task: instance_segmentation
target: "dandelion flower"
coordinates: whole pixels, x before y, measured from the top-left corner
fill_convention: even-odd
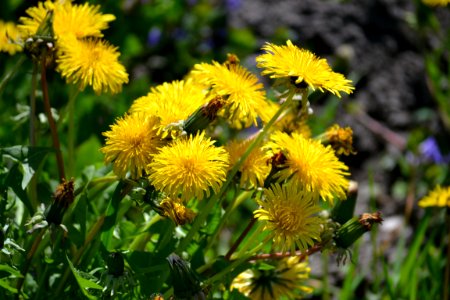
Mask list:
[[[418,202],[419,206],[424,207],[450,207],[450,186],[448,187],[444,187],[438,186],[433,190],[425,197]]]
[[[294,254],[296,246],[301,250],[305,250],[310,246],[314,245],[314,241],[320,241],[321,223],[321,218],[315,215],[321,210],[317,203],[317,196],[296,183],[291,182],[285,185],[275,184],[270,188],[264,190],[264,197],[256,201],[261,207],[254,212],[255,218],[266,223],[264,229],[272,232],[275,247],[281,249],[284,253],[287,250]]]
[[[303,295],[312,293],[313,289],[304,283],[309,278],[310,268],[307,262],[302,262],[299,257],[293,257],[285,258],[278,261],[276,266],[271,269],[249,269],[239,274],[233,281],[231,285],[231,290],[236,289],[241,293],[253,300],[265,300],[280,299],[283,297],[290,299],[297,299]]]
[[[186,119],[200,107],[208,101],[203,91],[203,88],[195,84],[192,80],[182,81],[174,81],[170,83],[164,83],[152,89],[148,95],[139,98],[135,100],[130,109],[130,112],[140,112],[148,114],[157,115],[160,119],[160,129],[163,130],[170,125]]]
[[[22,46],[16,43],[21,39],[20,33],[17,27],[14,23],[10,22],[5,22],[0,19],[0,52],[7,52],[11,55],[16,54],[14,53],[22,51]]]
[[[203,84],[212,88],[212,92],[227,99],[227,103],[219,113],[219,115],[227,118],[233,127],[239,129],[257,124],[257,117],[263,114],[267,114],[267,110],[269,105],[266,99],[262,84],[258,82],[258,78],[240,65],[236,64],[227,64],[223,65],[216,62],[211,64],[203,63],[195,65],[191,73],[191,77]]]
[[[92,86],[93,90],[98,94],[109,91],[114,94],[120,92],[124,83],[128,83],[128,75],[124,66],[117,60],[120,54],[117,50],[117,47],[111,46],[108,42],[101,40],[92,38],[80,40],[73,38],[66,38],[59,46],[59,54],[57,60],[58,65],[57,69],[68,83],[78,84],[81,91],[88,85]]]
[[[256,58],[257,66],[264,69],[262,72],[263,75],[270,75],[271,78],[278,78],[285,79],[289,82],[297,86],[303,83],[307,84],[312,90],[318,89],[323,93],[325,89],[340,98],[340,92],[344,92],[348,94],[352,93],[354,88],[351,84],[351,81],[347,79],[340,73],[333,72],[325,59],[316,57],[313,53],[305,49],[301,49],[294,45],[289,39],[285,46],[279,46],[269,43],[261,48],[267,53],[260,55]]]
[[[285,168],[279,171],[275,176],[279,181],[292,180],[304,186],[308,191],[319,194],[322,199],[330,201],[336,196],[341,199],[345,199],[349,183],[345,176],[349,175],[348,171],[348,167],[337,158],[331,146],[326,147],[318,141],[306,138],[300,134],[294,132],[291,136],[285,133],[280,132],[276,132],[270,136],[271,141],[265,146],[275,154],[281,151],[286,158],[285,164]]]
[[[271,167],[267,160],[271,157],[267,153],[260,148],[254,148],[245,161],[239,169],[239,171],[241,174],[240,185],[247,188],[262,186],[264,185],[264,181],[270,172]],[[233,166],[243,155],[246,151],[248,147],[253,141],[252,139],[248,139],[244,141],[231,141],[226,147],[226,148],[230,155],[230,166]]]
[[[342,154],[346,155],[355,154],[355,152],[353,149],[353,132],[351,128],[347,127],[343,128],[336,124],[327,129],[325,135],[326,140],[332,147],[338,156]]]
[[[450,0],[422,0],[423,3],[429,6],[445,6],[450,3]]]
[[[193,136],[191,135],[187,138],[181,138],[177,139],[170,144],[160,149],[160,152],[153,157],[153,161],[149,164],[151,181],[156,188],[170,197],[176,197],[180,196],[183,201],[188,200],[194,197],[200,200],[204,198],[204,196],[209,197],[211,188],[214,192],[218,192],[222,184],[226,177],[226,173],[229,163],[229,155],[223,147],[216,147],[212,141],[203,133]]]
[[[53,11],[53,30],[56,38],[64,38],[70,36],[78,38],[93,37],[103,37],[101,31],[108,28],[108,23],[115,20],[115,16],[111,14],[103,14],[99,12],[101,6],[97,5],[91,5],[87,3],[80,5],[72,5],[70,1],[47,1],[43,2],[39,2],[38,6],[29,8],[26,12],[29,17],[21,17],[20,21],[24,24],[20,26],[21,30],[25,32],[28,36],[36,34],[39,27],[45,18],[48,12]]]
[[[144,175],[146,172],[147,165],[151,162],[153,155],[157,152],[157,148],[164,145],[157,135],[157,129],[158,121],[157,117],[151,116],[146,116],[142,114],[130,114],[118,119],[115,124],[111,126],[111,130],[103,133],[106,138],[106,145],[101,150],[105,155],[105,162],[108,163],[112,162],[114,171],[119,177],[124,178],[129,171],[131,178],[136,179]]]

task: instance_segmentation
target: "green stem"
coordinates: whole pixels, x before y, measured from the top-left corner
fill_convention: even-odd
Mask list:
[[[302,105],[301,112],[301,116],[304,120],[305,121],[307,120],[309,115],[308,112],[308,90],[309,89],[305,88],[301,90],[301,97]]]
[[[36,142],[36,130],[35,126],[36,126],[35,122],[36,118],[35,119],[36,113],[36,95],[37,85],[38,63],[33,61],[33,66],[31,84],[30,106],[29,125],[29,138],[31,147],[35,147],[37,143]],[[31,179],[29,187],[28,192],[30,199],[31,204],[35,212],[38,205],[39,205],[37,197],[37,180],[38,176],[34,175]]]
[[[256,218],[252,217],[252,218],[250,222],[229,250],[225,257],[226,260],[230,260],[231,256],[237,249],[244,239],[248,234],[255,224],[257,220]]]
[[[23,269],[21,273],[24,276],[20,278],[19,279],[16,286],[17,292],[17,296],[19,296],[22,287],[27,274],[34,256],[35,255],[40,244],[42,240],[42,238],[46,231],[48,227],[46,227],[42,229],[34,240],[32,245],[30,249],[27,253],[28,253],[24,265]]]
[[[447,208],[446,215],[447,235],[447,254],[445,272],[443,299],[449,299],[450,294],[449,290],[450,282],[450,208]]]
[[[5,75],[0,83],[0,96],[1,96],[6,86],[9,81],[15,74],[19,69],[21,65],[25,62],[26,58],[26,56],[25,55],[21,55],[15,66]]]
[[[220,222],[216,228],[214,232],[209,239],[208,243],[206,247],[206,251],[212,247],[214,243],[218,240],[217,237],[221,231],[221,230],[226,223],[227,220],[229,220],[229,216],[234,210],[236,208],[244,201],[250,197],[252,195],[253,191],[242,191],[238,196],[234,198],[232,202],[227,206],[224,214],[220,220]]]
[[[46,76],[45,56],[42,57],[41,64],[41,81],[44,104],[44,107],[47,117],[51,133],[53,144],[55,150],[58,170],[60,181],[61,182],[65,179],[65,175],[64,166],[61,149],[57,131],[54,119],[52,114],[51,109],[48,92],[48,86]]]
[[[82,247],[76,252],[71,261],[74,266],[78,265],[79,260],[86,249],[88,245],[90,245],[93,240],[97,235],[103,224],[105,219],[105,215],[102,215],[92,227],[88,234]],[[67,267],[58,286],[56,290],[56,295],[59,295],[61,293],[65,286],[65,284],[71,272],[71,269]]]
[[[255,252],[257,252],[265,246],[265,243],[267,239],[266,239],[250,251],[248,252],[240,258],[234,261],[229,265],[225,268],[215,275],[204,281],[204,285],[209,285],[214,283],[222,279],[222,277],[229,275],[231,271],[241,264],[246,261],[251,257],[252,257]]]
[[[75,142],[76,138],[75,117],[75,107],[74,103],[76,98],[79,93],[79,89],[78,88],[71,93],[68,103],[68,160],[68,177],[74,177],[75,153]]]
[[[289,94],[285,102],[281,105],[279,109],[269,121],[263,128],[253,142],[249,146],[246,151],[237,162],[230,171],[227,176],[226,182],[222,185],[221,189],[218,193],[213,195],[213,197],[209,199],[207,203],[200,213],[196,218],[190,230],[187,235],[180,243],[175,253],[180,253],[184,251],[200,228],[203,224],[215,204],[220,203],[222,196],[225,192],[236,174],[247,158],[255,147],[259,145],[263,140],[271,127],[277,120],[284,110],[289,106],[292,101],[295,92],[293,89]]]

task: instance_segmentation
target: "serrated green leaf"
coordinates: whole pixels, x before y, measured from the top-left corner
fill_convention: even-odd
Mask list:
[[[80,289],[85,296],[90,299],[96,299],[98,298],[90,294],[89,293],[87,289],[91,288],[92,289],[98,289],[102,291],[103,287],[94,282],[84,278],[80,276],[79,271],[75,269],[75,268],[68,257],[66,256],[67,261],[72,272],[75,277]]]

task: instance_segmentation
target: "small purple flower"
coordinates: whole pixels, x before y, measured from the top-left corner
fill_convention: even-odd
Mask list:
[[[426,162],[431,162],[437,164],[442,164],[450,162],[450,154],[445,156],[443,156],[440,150],[436,140],[434,137],[428,137],[427,139],[422,142],[419,146],[419,154],[422,160]]]
[[[150,46],[156,46],[159,42],[161,39],[162,33],[159,27],[152,27],[149,31],[147,37],[147,44]]]
[[[241,4],[241,0],[227,0],[226,3],[227,10],[232,12],[238,10]]]

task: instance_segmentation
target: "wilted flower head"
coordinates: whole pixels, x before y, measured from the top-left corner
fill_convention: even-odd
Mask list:
[[[21,35],[17,27],[14,23],[10,22],[5,22],[0,19],[0,52],[7,52],[12,55],[18,52],[22,51],[22,46],[18,43],[21,39]]]
[[[347,127],[343,128],[336,124],[327,129],[325,135],[325,139],[327,143],[331,145],[337,155],[341,155],[342,154],[346,155],[355,154],[353,147],[353,132],[351,128]]]
[[[106,138],[106,145],[101,150],[105,155],[105,162],[108,163],[112,162],[114,171],[119,177],[124,178],[129,171],[131,178],[137,179],[145,174],[147,166],[151,161],[153,155],[157,152],[157,148],[163,145],[163,143],[157,134],[157,125],[159,125],[157,117],[153,116],[149,116],[139,113],[135,113],[118,119],[115,124],[111,126],[111,130],[103,133]]]
[[[247,297],[253,300],[265,300],[280,299],[283,297],[290,299],[298,299],[303,295],[312,293],[312,288],[306,285],[306,281],[309,277],[310,269],[306,261],[302,262],[299,257],[293,257],[285,258],[278,261],[276,265],[271,269],[269,268],[249,269],[238,275],[233,281],[231,285],[231,290],[236,289]]]
[[[321,224],[321,218],[315,215],[321,210],[317,203],[318,200],[315,194],[304,189],[301,185],[292,182],[284,185],[274,184],[268,189],[264,189],[264,197],[256,201],[261,207],[254,212],[255,218],[266,223],[264,229],[272,232],[275,247],[280,248],[282,252],[290,251],[292,256],[295,252],[296,247],[301,250],[307,249],[310,246],[314,245],[314,242],[320,240]]]
[[[330,201],[336,196],[341,199],[345,199],[349,183],[345,176],[349,175],[348,171],[348,167],[337,158],[331,146],[324,147],[319,141],[306,138],[302,135],[295,132],[290,135],[280,132],[275,132],[271,136],[266,148],[271,150],[274,155],[280,151],[284,154],[286,159],[284,168],[274,175],[280,181],[292,180],[298,184],[304,186],[310,192],[319,194],[322,199]]]
[[[165,216],[170,218],[177,225],[183,225],[187,223],[191,223],[196,216],[195,212],[188,208],[183,204],[181,200],[177,199],[175,200],[171,198],[167,197],[160,202],[160,207],[163,211]]]
[[[229,155],[223,147],[215,147],[213,142],[202,133],[193,136],[178,138],[170,144],[160,149],[159,153],[154,156],[152,161],[149,165],[150,178],[154,186],[160,191],[165,193],[171,198],[181,197],[182,201],[187,201],[194,197],[200,200],[210,195],[211,189],[215,192],[218,192],[226,176],[226,171],[229,164]]]
[[[438,185],[435,189],[434,189],[427,195],[418,202],[419,206],[424,207],[450,207],[450,186],[446,187],[442,187]]]
[[[270,75],[271,78],[284,79],[288,84],[292,84],[296,87],[303,83],[307,84],[312,90],[318,89],[322,92],[326,90],[341,98],[340,92],[344,92],[348,94],[352,93],[354,88],[351,84],[351,81],[347,79],[341,74],[333,71],[325,59],[316,57],[313,53],[305,49],[301,49],[294,45],[289,39],[285,46],[279,46],[269,43],[262,47],[265,53],[256,58],[257,66],[264,69],[262,72],[263,75]]]

